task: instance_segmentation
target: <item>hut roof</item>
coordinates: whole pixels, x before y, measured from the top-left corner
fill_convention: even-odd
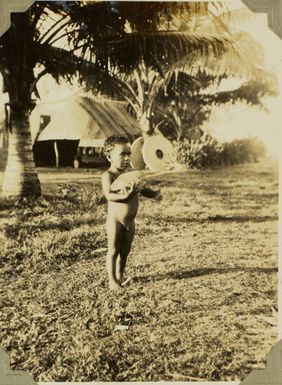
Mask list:
[[[139,135],[142,131],[135,119],[127,112],[122,104],[115,102],[102,100],[94,101],[86,97],[77,96],[64,101],[53,103],[44,103],[37,105],[31,115],[31,129],[33,141],[58,140],[79,140],[79,146],[89,146],[98,147],[103,146],[104,140],[109,136],[115,134],[127,136]],[[51,120],[41,132],[39,131],[40,127],[40,117],[45,116],[51,116]]]

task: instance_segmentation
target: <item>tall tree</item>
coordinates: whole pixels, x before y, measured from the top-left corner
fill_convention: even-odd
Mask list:
[[[79,59],[70,52],[53,46],[51,41],[52,37],[51,31],[58,33],[62,30],[63,26],[70,22],[67,13],[61,6],[54,4],[47,7],[42,3],[37,3],[26,13],[11,13],[11,28],[0,38],[0,70],[3,77],[3,91],[9,94],[9,102],[6,107],[9,135],[9,145],[7,162],[2,189],[5,196],[21,196],[32,195],[37,196],[41,194],[41,188],[33,158],[29,119],[29,115],[35,104],[35,99],[37,95],[36,83],[45,73],[51,73],[56,79],[60,76],[70,79],[76,72],[79,67]],[[51,12],[55,12],[58,16],[49,30],[41,33],[43,19],[49,16]],[[35,70],[41,65],[41,71]]]
[[[9,126],[9,151],[2,189],[5,196],[15,196],[40,195],[41,191],[32,153],[29,120],[29,115],[35,103],[37,81],[46,73],[50,73],[57,80],[63,77],[68,80],[77,75],[82,79],[91,76],[96,80],[108,70],[109,74],[113,69],[125,73],[132,72],[142,60],[150,67],[159,71],[177,64],[180,60],[191,65],[201,60],[207,60],[211,57],[218,58],[227,50],[233,49],[231,41],[226,35],[198,34],[175,29],[174,21],[184,13],[187,20],[192,20],[195,13],[203,14],[208,12],[208,7],[205,3],[145,2],[51,2],[37,2],[25,13],[11,13],[11,28],[0,38],[0,70],[4,80],[4,90],[9,96],[9,102],[7,106]],[[38,73],[37,68],[43,69]]]
[[[220,89],[221,82],[229,78],[201,73],[194,77],[190,76],[184,72],[177,73],[177,81],[173,76],[165,91],[161,89],[156,97],[153,110],[152,119],[152,125],[157,126],[165,136],[172,140],[180,141],[185,138],[197,138],[202,131],[203,123],[209,119],[214,106],[233,104],[238,102],[242,102],[252,106],[256,106],[264,108],[264,98],[276,95],[276,84],[274,75],[265,71],[262,78],[250,80],[245,82],[236,81],[236,88],[227,87],[224,91]]]
[[[246,33],[238,32],[232,35],[234,49],[230,49],[220,53],[220,59],[215,51],[217,47],[213,47],[207,56],[204,44],[211,38],[221,35],[230,37],[230,33],[223,21],[209,10],[206,3],[193,3],[194,7],[199,6],[196,12],[187,12],[187,8],[182,10],[181,18],[177,13],[171,17],[169,27],[169,35],[176,37],[184,35],[189,37],[190,39],[201,36],[201,46],[204,51],[199,51],[195,54],[182,57],[171,51],[168,43],[166,55],[158,55],[158,53],[143,57],[139,63],[126,67],[124,63],[130,63],[133,57],[127,57],[129,49],[122,53],[122,57],[114,56],[110,67],[106,63],[102,69],[98,78],[93,75],[87,80],[87,89],[109,97],[119,99],[128,103],[132,112],[138,121],[145,136],[152,134],[154,128],[162,119],[161,114],[163,114],[166,121],[173,121],[179,138],[187,131],[187,127],[201,122],[209,116],[209,112],[212,105],[243,99],[249,103],[260,104],[263,96],[274,92],[273,81],[268,71],[263,68],[263,56],[259,45]],[[231,92],[216,92],[222,78],[235,77],[242,79],[242,86],[238,89]],[[146,48],[149,52],[156,41],[156,36],[153,41],[148,40]],[[135,32],[133,27],[130,23],[127,27],[134,33],[135,38],[144,36]],[[167,44],[167,39],[162,36],[162,44]],[[90,36],[89,47],[92,44]],[[198,116],[192,119],[193,114]],[[210,93],[211,86],[214,90]],[[163,53],[167,47],[163,47]],[[139,13],[143,10],[138,8]],[[147,28],[151,28],[150,23]],[[97,60],[96,55],[93,60]],[[185,112],[189,108],[189,113]]]

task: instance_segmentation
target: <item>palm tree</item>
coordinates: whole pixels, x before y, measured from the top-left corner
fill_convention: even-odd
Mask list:
[[[196,113],[215,104],[225,103],[243,99],[252,104],[261,104],[261,99],[264,95],[271,94],[275,92],[270,74],[262,68],[263,62],[260,46],[246,33],[237,32],[232,35],[234,49],[224,50],[219,53],[215,52],[218,46],[210,44],[220,33],[230,37],[230,33],[223,21],[208,10],[207,4],[196,4],[204,7],[194,13],[186,13],[187,9],[182,9],[181,19],[174,13],[168,30],[169,39],[175,38],[174,46],[183,42],[180,38],[183,34],[197,45],[199,37],[201,39],[200,48],[196,55],[177,55],[179,51],[167,52],[162,57],[161,53],[167,51],[164,45],[160,51],[156,50],[154,54],[148,56],[136,55],[143,59],[126,68],[125,63],[136,60],[131,57],[115,55],[112,57],[110,71],[106,64],[99,74],[99,78],[93,76],[88,79],[86,89],[90,90],[93,95],[93,87],[96,93],[125,101],[141,126],[144,137],[152,134],[156,125],[160,122],[160,106],[164,106],[168,109],[167,101],[175,103],[171,113],[180,139],[185,129],[182,120],[186,120],[187,115],[179,117],[179,111],[188,108],[187,103],[197,104]],[[233,91],[208,93],[200,96],[205,87],[217,87],[222,79],[227,77],[241,77],[243,84],[239,89]],[[163,31],[159,31],[157,35],[155,30],[153,40],[150,42],[150,32],[146,33],[147,39],[146,43],[147,53],[151,50],[157,39],[161,36],[161,40],[156,44],[168,44]],[[179,94],[178,88],[185,88],[178,97],[174,96],[173,101],[164,96],[173,89]],[[134,52],[139,46],[139,41],[131,48],[131,41],[126,40],[125,52]],[[135,40],[144,38],[144,34],[136,33],[129,24],[130,31],[134,33],[130,38]],[[91,60],[99,60],[96,55],[92,55]],[[121,46],[125,42],[121,39],[117,44]],[[210,114],[202,113],[202,120]],[[136,12],[140,13],[142,9],[137,8]],[[186,49],[190,49],[191,45],[187,44]],[[92,45],[91,36],[88,43]],[[186,95],[186,100],[181,107],[183,101]],[[209,46],[210,53],[206,54]],[[157,114],[159,121],[155,121]],[[160,102],[162,97],[165,103]],[[208,84],[204,84],[208,78]]]
[[[9,125],[9,149],[2,190],[4,196],[37,196],[41,194],[40,184],[34,164],[31,145],[29,115],[34,106],[37,95],[36,84],[41,77],[48,73],[58,80],[62,78],[69,80],[78,75],[81,79],[88,80],[91,76],[96,82],[106,74],[110,74],[113,70],[129,74],[136,69],[139,63],[144,62],[147,66],[160,73],[168,68],[172,68],[179,60],[192,64],[199,61],[203,63],[210,57],[218,58],[227,50],[232,49],[232,43],[226,35],[196,34],[174,29],[174,21],[183,13],[189,21],[196,12],[203,14],[208,12],[208,7],[204,2],[197,5],[192,3],[158,2],[53,2],[37,2],[25,13],[15,13],[11,15],[11,28],[0,38],[0,70],[4,80],[4,90],[9,96],[9,102],[6,107]]]
[[[52,5],[47,7],[42,3],[36,3],[27,13],[11,13],[11,28],[0,38],[0,70],[3,77],[4,90],[9,96],[9,103],[5,105],[8,123],[9,139],[8,157],[2,189],[4,196],[39,196],[41,192],[40,184],[34,164],[29,121],[29,115],[35,104],[35,99],[37,95],[36,82],[47,73],[51,73],[56,79],[60,76],[70,79],[76,72],[79,67],[79,60],[72,53],[51,45],[51,29],[59,33],[66,20],[70,21],[67,14],[60,6]],[[41,22],[48,9],[55,11],[59,16],[58,21],[54,22],[48,33],[40,33],[39,28]],[[35,75],[35,68],[40,64],[45,67]]]
[[[273,74],[263,70],[261,78],[242,82],[238,81],[234,82],[236,88],[227,87],[225,90],[220,88],[221,82],[229,78],[202,73],[198,74],[195,78],[184,72],[178,73],[176,81],[175,74],[167,85],[165,92],[161,89],[155,99],[152,117],[152,127],[157,126],[162,133],[171,140],[181,141],[185,138],[196,138],[202,131],[202,125],[210,116],[214,106],[230,104],[234,104],[238,102],[243,102],[251,106],[257,106],[265,109],[263,98],[276,95],[277,89],[276,80]]]

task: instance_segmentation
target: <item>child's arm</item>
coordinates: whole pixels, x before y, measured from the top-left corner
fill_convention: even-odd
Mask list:
[[[120,193],[112,192],[111,189],[112,180],[110,174],[106,171],[102,176],[102,188],[105,196],[108,201],[117,202],[121,202],[129,198],[137,192],[136,187],[133,183],[129,190],[123,193]]]

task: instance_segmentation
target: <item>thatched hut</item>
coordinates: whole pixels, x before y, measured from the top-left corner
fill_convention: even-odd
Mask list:
[[[78,149],[92,149],[103,148],[104,140],[109,136],[115,134],[127,136],[132,140],[136,137],[141,135],[141,131],[137,122],[125,109],[123,103],[101,100],[93,100],[87,97],[76,96],[66,100],[54,103],[46,103],[38,104],[33,111],[30,118],[35,160],[37,165],[51,165],[72,166],[76,157]]]

